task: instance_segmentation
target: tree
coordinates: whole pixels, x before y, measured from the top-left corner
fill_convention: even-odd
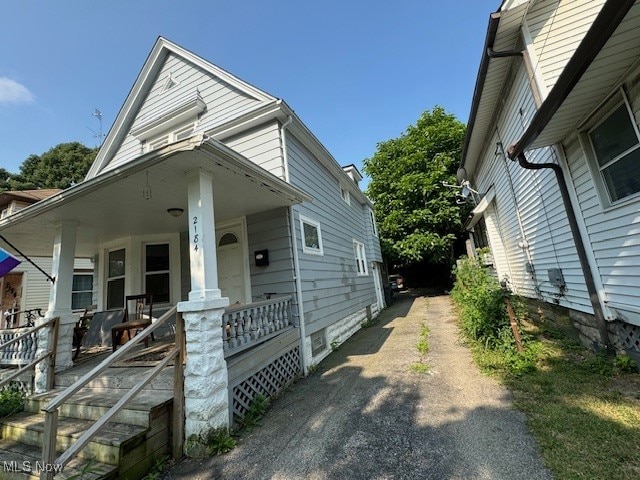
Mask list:
[[[5,169],[1,167],[0,168],[0,193],[4,191],[9,189],[9,183],[8,181],[10,177],[10,173]]]
[[[16,190],[47,188],[66,188],[83,180],[94,159],[98,149],[91,149],[78,142],[70,142],[57,145],[41,155],[32,154],[21,165],[19,174],[10,176],[9,183],[11,189]]]
[[[364,171],[372,178],[366,192],[374,203],[383,253],[388,260],[397,265],[409,265],[421,262],[442,263],[451,258],[453,243],[462,226],[463,214],[469,211],[456,203],[456,189],[443,186],[442,182],[455,183],[455,177],[465,130],[465,125],[436,105],[433,110],[424,112],[415,125],[411,125],[401,137],[379,143],[375,154],[364,162]]]

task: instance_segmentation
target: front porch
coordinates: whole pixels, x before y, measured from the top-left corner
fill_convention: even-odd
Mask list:
[[[89,257],[95,259],[95,300],[99,310],[119,309],[126,295],[148,292],[159,300],[154,306],[154,317],[161,317],[109,357],[97,356],[95,362],[102,360],[100,372],[116,371],[136,356],[153,354],[153,350],[137,352],[141,336],[168,327],[170,318],[176,318],[176,335],[183,335],[170,354],[186,360],[170,383],[179,407],[178,424],[173,424],[174,454],[181,455],[183,439],[198,439],[213,429],[230,425],[234,415],[242,415],[256,394],[269,396],[290,383],[303,370],[296,304],[298,300],[292,259],[296,241],[289,207],[294,203],[310,199],[306,194],[268,173],[221,144],[201,137],[173,144],[142,156],[0,222],[0,232],[29,255],[53,254],[53,278],[46,319],[59,318],[59,335],[44,335],[35,349],[45,351],[56,343],[55,370],[42,363],[36,367],[35,392],[45,392],[54,374],[58,382],[83,369],[90,371],[49,403],[46,411],[56,417],[65,402],[96,379],[98,368],[81,353],[77,367],[72,360],[72,337],[76,320],[70,308],[74,257]],[[136,375],[115,375],[102,377],[108,386],[120,377],[135,385],[123,398],[134,397],[142,384]],[[55,460],[55,422],[42,433],[49,441],[42,458]],[[152,368],[160,378],[179,364]],[[66,463],[78,452],[74,452],[60,458]],[[151,365],[134,367],[147,374]],[[257,253],[269,260],[255,263]],[[175,435],[181,437],[176,448]]]

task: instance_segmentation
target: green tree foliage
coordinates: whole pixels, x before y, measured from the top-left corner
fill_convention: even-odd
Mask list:
[[[70,142],[57,145],[41,155],[32,154],[21,165],[19,174],[11,176],[8,182],[8,187],[13,190],[19,190],[45,188],[66,188],[83,180],[94,159],[98,149],[91,149],[78,142]],[[2,176],[0,171],[0,181]]]
[[[439,106],[424,112],[415,125],[411,125],[404,134],[399,137],[378,144],[376,153],[364,162],[364,170],[371,178],[367,193],[374,203],[380,234],[381,243],[384,255],[395,264],[406,265],[425,261],[435,263],[445,262],[451,258],[451,246],[461,228],[462,219],[466,209],[456,204],[456,189],[444,187],[441,182],[455,183],[455,177],[465,130],[465,125]]]
[[[9,183],[10,173],[5,169],[0,167],[0,192],[2,192],[9,189]]]

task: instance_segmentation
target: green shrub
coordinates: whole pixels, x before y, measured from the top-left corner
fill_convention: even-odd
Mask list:
[[[15,389],[6,389],[1,391],[0,392],[0,418],[22,411],[24,407],[24,403],[25,395],[19,391]]]
[[[462,258],[454,272],[456,279],[451,295],[460,312],[461,328],[465,336],[472,340],[483,342],[487,347],[492,347],[501,342],[504,335],[504,329],[509,327],[509,321],[506,309],[505,300],[509,293],[501,288],[497,280],[489,275],[486,270],[471,259]]]

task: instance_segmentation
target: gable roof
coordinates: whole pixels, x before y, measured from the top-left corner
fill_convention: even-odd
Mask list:
[[[14,200],[21,201],[32,204],[61,192],[61,189],[39,189],[35,190],[9,191],[0,192],[0,206],[4,206]]]
[[[118,149],[129,132],[139,110],[144,102],[149,91],[157,80],[158,75],[168,56],[172,54],[193,64],[209,74],[219,78],[234,88],[248,96],[262,102],[275,102],[276,98],[244,81],[193,53],[160,36],[154,45],[116,118],[103,144],[87,174],[86,179],[94,178],[109,162]]]

